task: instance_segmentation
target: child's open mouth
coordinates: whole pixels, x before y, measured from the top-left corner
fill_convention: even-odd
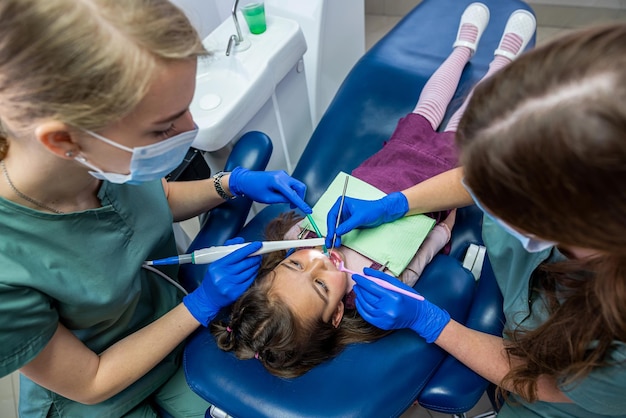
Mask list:
[[[343,261],[343,260],[340,253],[338,251],[332,250],[333,251],[329,251],[329,258],[334,265],[339,269],[340,266]]]

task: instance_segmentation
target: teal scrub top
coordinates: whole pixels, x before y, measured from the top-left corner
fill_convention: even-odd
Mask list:
[[[175,255],[176,249],[172,227],[172,215],[160,180],[140,185],[120,185],[103,182],[98,195],[103,207],[80,212],[64,214],[43,213],[0,198],[0,377],[20,368],[37,356],[54,334],[59,321],[96,353],[100,353],[117,341],[159,318],[180,302],[180,296],[175,288],[161,277],[142,268],[143,261]],[[167,380],[177,369],[176,351],[154,369],[126,390],[101,404],[88,406],[76,403],[44,389],[22,376],[20,387],[20,417],[44,417],[50,414],[75,417],[121,416],[148,396]],[[168,269],[165,274],[176,277],[177,269]]]
[[[548,263],[564,260],[564,256],[555,248],[536,253],[528,253],[517,240],[485,215],[483,225],[483,237],[496,279],[503,295],[503,309],[506,320],[505,328],[512,329],[519,327],[526,329],[533,329],[546,320],[548,315],[542,297],[531,289],[532,278],[535,270],[543,261]],[[618,417],[626,418],[626,345],[622,342],[616,341],[608,359],[616,365],[596,369],[585,378],[569,386],[559,387],[574,403],[554,403],[542,402],[528,403],[514,394],[498,414],[498,418],[517,417],[547,417],[614,418]]]

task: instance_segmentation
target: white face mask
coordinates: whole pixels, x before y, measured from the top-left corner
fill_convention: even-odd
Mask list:
[[[93,132],[84,130],[90,135],[108,144],[132,154],[129,174],[124,174],[105,172],[80,155],[76,156],[75,160],[93,170],[88,173],[101,180],[106,180],[112,183],[138,184],[159,179],[164,177],[180,165],[196,136],[198,132],[197,125],[193,130],[187,131],[157,143],[141,147],[131,148],[124,146]]]
[[[478,208],[488,217],[520,242],[525,250],[531,253],[540,252],[553,247],[557,243],[542,240],[528,236],[516,230],[505,222],[493,215],[482,206],[469,187],[462,181],[463,185],[470,195]]]
[[[518,239],[526,251],[531,253],[540,252],[552,247],[557,244],[552,242],[542,240],[528,236],[519,232],[511,227],[503,221],[491,215],[487,212],[482,209],[477,202],[477,206],[491,219],[498,224],[504,229],[511,235]]]

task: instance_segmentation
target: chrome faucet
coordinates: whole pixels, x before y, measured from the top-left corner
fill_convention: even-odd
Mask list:
[[[232,50],[233,46],[239,45],[243,40],[241,29],[238,21],[237,14],[236,15],[239,0],[235,0],[232,8],[231,13],[233,19],[237,34],[231,35],[229,39],[228,44],[226,51],[226,56],[229,56]]]

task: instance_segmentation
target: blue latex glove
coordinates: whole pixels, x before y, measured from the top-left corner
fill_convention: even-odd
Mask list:
[[[392,329],[410,328],[425,339],[429,343],[434,342],[451,319],[448,312],[425,300],[417,300],[408,296],[386,289],[359,275],[351,276],[356,283],[354,287],[356,297],[355,301],[357,309],[366,321],[379,328],[387,330]],[[400,288],[416,293],[416,291],[395,278],[377,270],[365,268],[364,273],[384,280]]]
[[[331,248],[334,234],[336,234],[335,247],[341,246],[341,236],[356,228],[370,228],[378,226],[382,224],[394,221],[404,216],[409,210],[408,202],[405,196],[400,192],[395,192],[375,201],[358,199],[347,197],[345,198],[341,215],[339,212],[341,197],[339,197],[327,215],[327,223],[328,233],[326,237],[326,247]],[[338,216],[342,220],[337,229],[335,227]]]
[[[255,278],[261,263],[261,255],[248,257],[263,246],[261,242],[253,242],[210,264],[201,285],[194,291],[183,298],[183,302],[194,318],[206,327],[211,320],[216,316],[220,309],[234,302],[251,284]],[[236,238],[226,242],[225,245],[239,244],[244,242],[243,238]]]
[[[291,177],[285,171],[251,171],[241,167],[236,167],[231,173],[229,179],[229,188],[232,194],[238,196],[245,196],[255,201],[268,204],[281,203],[290,203],[291,208],[297,208],[306,214],[312,213],[310,206],[303,200],[306,192],[306,185],[299,181]]]

